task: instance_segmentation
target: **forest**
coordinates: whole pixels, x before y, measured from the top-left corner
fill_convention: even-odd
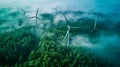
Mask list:
[[[20,7],[16,7],[16,11],[11,11],[14,9],[10,8],[0,8],[0,67],[119,67],[120,65],[120,51],[120,45],[119,47],[120,39],[120,31],[119,26],[120,28],[120,22],[114,21],[107,15],[103,13],[99,12],[95,12],[93,11],[88,13],[83,11],[77,10],[66,10],[62,11],[56,8],[54,13],[40,13],[40,9],[37,8],[33,16],[29,16],[27,11]]]

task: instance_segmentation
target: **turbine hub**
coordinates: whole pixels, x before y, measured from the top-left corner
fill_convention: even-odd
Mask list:
[[[70,26],[67,26],[68,29],[70,29]]]

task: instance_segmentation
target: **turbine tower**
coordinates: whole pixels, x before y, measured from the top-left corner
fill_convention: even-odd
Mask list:
[[[94,21],[93,30],[96,30],[97,23],[98,17],[97,13],[93,10],[87,14],[94,15],[94,19],[95,17]]]
[[[67,23],[66,26],[67,24],[67,31],[65,36],[63,40],[63,42],[66,38],[67,40],[67,46],[71,45],[70,44],[70,31],[71,29],[75,29],[78,28],[78,29],[82,27],[72,27],[69,25],[70,23],[64,13],[63,14],[63,15]]]
[[[95,20],[94,23],[93,30],[96,30],[97,24],[98,19],[101,18],[106,18],[107,16],[106,15],[101,13],[102,12],[98,12],[92,11],[90,14],[94,15]]]
[[[96,16],[95,19],[94,26],[94,30],[96,30],[97,22],[98,16]]]

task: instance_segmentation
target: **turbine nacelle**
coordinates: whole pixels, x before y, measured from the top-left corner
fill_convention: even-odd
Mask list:
[[[70,30],[70,26],[69,25],[67,26],[68,30]]]

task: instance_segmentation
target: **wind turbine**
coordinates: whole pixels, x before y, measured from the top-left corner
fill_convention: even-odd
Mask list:
[[[57,6],[54,8],[52,9],[56,11],[58,10],[58,6]]]
[[[95,20],[94,21],[93,30],[97,30],[96,29],[97,24],[98,16],[93,9],[92,11],[87,14],[95,15],[94,16]]]
[[[63,15],[67,23],[67,31],[65,36],[63,40],[63,42],[66,38],[67,40],[67,46],[71,45],[70,44],[70,31],[71,29],[82,28],[80,27],[72,27],[68,24],[70,23],[64,13],[63,14]]]
[[[97,11],[93,10],[92,9],[91,13],[88,13],[94,15],[95,20],[94,23],[93,30],[96,30],[97,24],[98,19],[102,18],[104,18],[102,19],[107,18],[107,16],[99,11],[95,12]]]
[[[38,17],[39,7],[36,12],[35,16],[34,16],[28,18],[35,18],[36,20],[36,25],[39,29],[38,20],[42,22],[40,18]]]
[[[95,17],[94,28],[92,29],[96,30],[96,29],[97,24],[98,16]]]
[[[16,7],[22,11],[24,16],[29,12],[31,11],[25,11],[23,8],[19,7],[20,8]]]

